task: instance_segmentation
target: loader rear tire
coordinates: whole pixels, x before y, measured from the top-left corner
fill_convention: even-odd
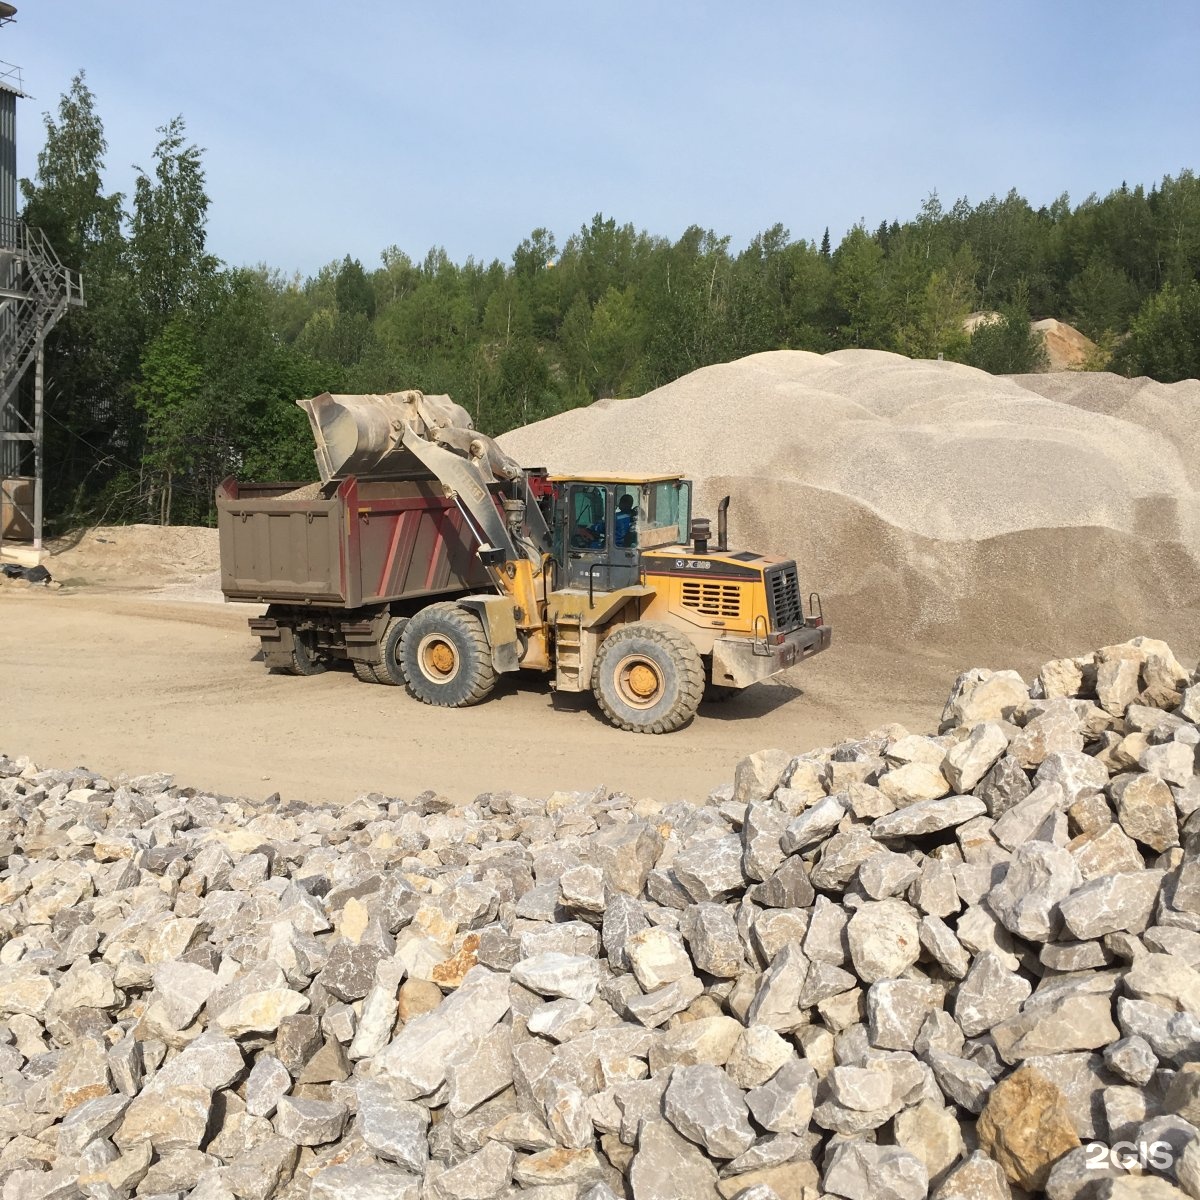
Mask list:
[[[308,631],[304,632],[293,630],[292,635],[293,646],[290,663],[287,669],[291,674],[298,676],[312,676],[324,672],[327,668],[325,661],[319,656],[316,646],[316,635]]]
[[[456,708],[478,704],[490,694],[497,682],[490,647],[480,619],[472,613],[452,603],[438,603],[421,610],[407,622],[399,639],[399,659],[410,694],[428,705]]]
[[[651,734],[674,732],[693,718],[703,697],[705,678],[702,660],[693,643],[682,633],[670,626],[647,622],[620,626],[601,643],[592,672],[592,688],[598,704],[610,724],[627,731]]]

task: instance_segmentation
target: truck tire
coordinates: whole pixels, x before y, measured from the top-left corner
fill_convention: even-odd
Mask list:
[[[376,682],[400,687],[406,683],[404,669],[400,659],[400,646],[404,630],[409,622],[409,617],[393,616],[389,621],[380,640],[381,662],[373,667]]]
[[[293,630],[292,635],[293,646],[290,663],[287,669],[291,674],[298,676],[314,676],[327,670],[327,665],[317,652],[315,634],[309,631],[304,632]]]
[[[376,674],[376,668],[374,664],[368,663],[358,660],[351,660],[354,673],[358,680],[367,683],[376,683],[380,682]]]
[[[453,603],[445,602],[428,606],[409,619],[400,636],[398,657],[410,695],[430,705],[458,708],[477,704],[486,698],[494,688],[496,680],[489,644],[479,617]]]
[[[612,725],[633,733],[667,733],[679,729],[694,717],[704,692],[705,676],[701,657],[690,640],[671,626],[649,623],[635,623],[618,628],[601,643],[592,672],[592,690],[603,713]]]

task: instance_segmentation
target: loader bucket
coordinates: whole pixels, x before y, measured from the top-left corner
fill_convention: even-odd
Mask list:
[[[406,426],[424,432],[423,408],[436,407],[430,402],[441,401],[452,404],[448,397],[425,397],[418,390],[394,393],[359,395],[334,395],[329,393],[296,402],[308,415],[316,447],[316,460],[324,483],[353,474],[364,478],[383,477],[423,470],[422,465],[403,448],[402,439]],[[469,426],[469,419],[463,411],[462,417]]]
[[[362,478],[388,478],[427,473],[428,467],[403,444],[406,430],[425,441],[446,446],[475,461],[489,484],[496,478],[519,478],[520,467],[500,451],[492,440],[474,430],[468,413],[447,396],[428,396],[417,390],[384,394],[334,395],[329,393],[296,402],[308,415],[316,447],[315,454],[323,484],[352,474]]]

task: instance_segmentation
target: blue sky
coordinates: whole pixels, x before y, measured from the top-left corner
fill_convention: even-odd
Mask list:
[[[732,236],[735,248],[779,220],[797,237],[819,238],[827,224],[836,240],[853,222],[909,217],[935,187],[945,202],[1019,188],[1036,206],[1067,190],[1073,199],[1200,166],[1200,7],[1192,0],[913,3],[861,0],[856,3],[532,3],[408,3],[403,0],[346,0],[341,4],[158,0],[18,0],[18,21],[0,31],[0,58],[22,66],[30,99],[19,103],[19,169],[32,175],[42,138],[41,116],[83,67],[107,130],[111,187],[131,191],[134,162],[149,167],[156,127],[182,112],[193,140],[205,149],[212,251],[231,264],[260,262],[307,273],[348,252],[371,268],[391,243],[419,259],[431,245],[443,245],[454,259],[507,257],[530,229],[546,225],[561,241],[598,211],[672,238],[694,223]]]

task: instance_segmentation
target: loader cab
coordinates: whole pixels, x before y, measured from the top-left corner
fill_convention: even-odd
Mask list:
[[[596,591],[609,591],[639,583],[641,550],[681,543],[686,539],[691,513],[691,483],[678,475],[650,477],[597,476],[593,477],[553,477],[554,511],[554,555],[562,567],[561,586]]]

